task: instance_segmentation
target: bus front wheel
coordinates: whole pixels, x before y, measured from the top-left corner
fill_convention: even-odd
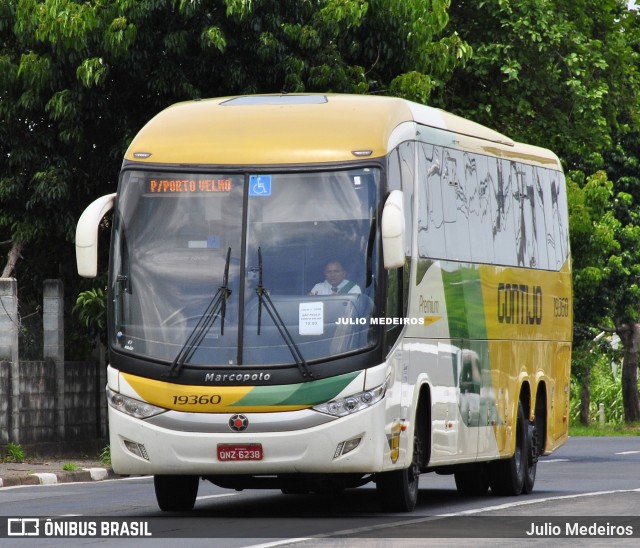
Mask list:
[[[416,436],[414,440],[414,451],[411,465],[405,469],[381,473],[376,476],[376,489],[380,505],[383,511],[390,512],[409,512],[413,511],[416,505],[418,497],[421,454],[419,438]]]
[[[158,475],[154,476],[154,484],[156,497],[159,508],[163,511],[189,511],[193,509],[197,495],[199,480],[198,476]]]

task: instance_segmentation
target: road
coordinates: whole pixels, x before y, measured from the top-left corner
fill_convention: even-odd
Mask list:
[[[163,513],[157,509],[151,478],[135,478],[80,484],[7,488],[0,490],[0,516],[33,517],[82,516],[93,519],[123,518],[150,522],[154,538],[134,542],[175,547],[175,538],[189,538],[188,546],[211,546],[210,538],[216,538],[216,548],[231,548],[269,543],[291,543],[304,546],[365,546],[390,545],[390,538],[399,546],[424,545],[428,536],[430,545],[448,545],[451,537],[492,537],[486,545],[500,545],[500,537],[520,537],[534,525],[533,532],[553,534],[558,526],[565,532],[565,522],[577,523],[574,528],[584,524],[608,527],[619,545],[627,541],[629,529],[615,530],[617,526],[630,528],[635,545],[640,537],[640,439],[636,437],[610,438],[571,438],[565,446],[539,463],[535,490],[531,495],[518,497],[462,497],[457,494],[452,476],[422,475],[418,508],[411,514],[384,514],[378,510],[373,485],[347,491],[339,495],[284,495],[277,491],[227,491],[202,481],[194,512],[183,516]],[[123,540],[75,539],[64,544],[85,545],[119,543]],[[49,539],[30,539],[29,546],[52,546]],[[579,523],[577,516],[594,516]],[[7,539],[17,545],[25,539]]]

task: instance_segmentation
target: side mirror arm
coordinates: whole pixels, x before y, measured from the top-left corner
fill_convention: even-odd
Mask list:
[[[76,250],[76,258],[78,274],[83,277],[92,278],[97,277],[98,235],[98,229],[101,221],[105,214],[113,208],[115,201],[116,194],[114,193],[100,197],[90,204],[81,215],[76,228],[75,246]]]

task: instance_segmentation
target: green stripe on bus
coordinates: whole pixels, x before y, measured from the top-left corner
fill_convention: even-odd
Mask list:
[[[450,334],[451,338],[472,339],[487,339],[487,333],[485,319],[485,308],[483,300],[480,276],[477,267],[466,265],[456,265],[453,271],[446,270],[456,263],[449,263],[442,269],[442,273]]]
[[[351,382],[356,378],[359,372],[354,372],[321,380],[291,385],[265,386],[257,386],[241,399],[234,403],[234,405],[251,406],[305,405],[313,405],[329,401],[334,398]]]

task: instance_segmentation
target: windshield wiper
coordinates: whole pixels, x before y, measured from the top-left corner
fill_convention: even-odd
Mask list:
[[[221,326],[221,335],[224,335],[224,324],[226,312],[226,302],[232,291],[228,288],[228,277],[231,248],[229,247],[227,251],[223,280],[223,284],[219,287],[203,314],[173,361],[168,373],[168,377],[177,377],[185,363],[189,361],[200,345],[209,330],[215,322],[218,316],[220,316]]]
[[[258,247],[258,269],[259,275],[258,284],[256,290],[259,300],[258,305],[258,315],[257,334],[261,335],[261,325],[262,307],[263,305],[277,328],[281,336],[288,347],[297,366],[303,378],[308,379],[312,379],[315,375],[310,371],[309,367],[302,354],[269,296],[268,291],[264,286],[262,282],[262,273],[263,275],[261,247]]]

